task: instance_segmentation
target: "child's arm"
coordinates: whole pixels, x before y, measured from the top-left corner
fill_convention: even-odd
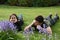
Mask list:
[[[52,31],[50,26],[48,27],[47,28],[47,32],[51,34],[52,36]]]
[[[30,28],[35,22],[35,20],[33,20],[33,21],[30,25],[26,26],[24,30],[26,30]]]

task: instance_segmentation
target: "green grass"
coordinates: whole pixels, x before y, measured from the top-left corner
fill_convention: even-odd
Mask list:
[[[53,15],[54,16],[57,11],[59,16],[60,16],[60,6],[47,7],[35,7],[37,8],[33,7],[22,7],[10,6],[0,5],[0,20],[9,20],[9,15],[15,13],[18,15],[21,14],[23,14],[24,19],[24,23],[25,23],[23,26],[23,30],[24,28],[25,27],[32,22],[35,17],[39,15],[44,15],[42,16],[47,17],[51,12]],[[51,27],[54,35],[55,32],[56,33],[59,35],[60,33],[60,19],[55,25]],[[36,32],[35,34],[36,38],[40,37],[38,36],[39,34],[37,32],[37,36],[36,36]],[[22,36],[20,32],[18,34],[20,38]],[[31,40],[34,38],[32,36]],[[39,39],[34,39],[34,40],[38,40]],[[23,40],[23,38],[21,39]],[[60,39],[60,38],[59,37],[59,39]]]

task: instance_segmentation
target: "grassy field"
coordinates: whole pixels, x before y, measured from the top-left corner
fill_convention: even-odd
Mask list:
[[[10,6],[0,5],[0,20],[9,20],[9,15],[14,13],[18,15],[21,14],[23,14],[24,20],[24,25],[22,27],[24,30],[24,27],[31,23],[35,17],[39,15],[44,15],[42,16],[47,17],[51,12],[53,14],[53,18],[56,12],[57,12],[60,17],[60,6],[47,7],[35,7],[37,8],[33,7],[22,7]],[[58,20],[58,21],[55,25],[51,27],[53,32],[53,34],[57,33],[58,37],[60,33],[60,20]],[[40,34],[36,33],[35,34],[36,39],[33,39],[33,37],[29,40],[40,40],[38,38]],[[17,34],[21,36],[18,37],[24,36],[23,35],[22,36],[20,32]],[[23,37],[20,39],[23,40]],[[60,37],[57,39],[59,40],[60,38]]]

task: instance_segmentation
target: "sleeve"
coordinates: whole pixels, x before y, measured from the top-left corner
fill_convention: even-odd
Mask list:
[[[45,23],[44,25],[43,23],[43,28],[45,28],[49,27],[49,25]]]

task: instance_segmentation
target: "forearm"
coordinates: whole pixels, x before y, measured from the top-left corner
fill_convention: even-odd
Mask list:
[[[33,23],[34,25],[35,20],[33,20],[33,21],[30,25],[26,26],[24,30],[29,29],[31,26],[32,28]]]

